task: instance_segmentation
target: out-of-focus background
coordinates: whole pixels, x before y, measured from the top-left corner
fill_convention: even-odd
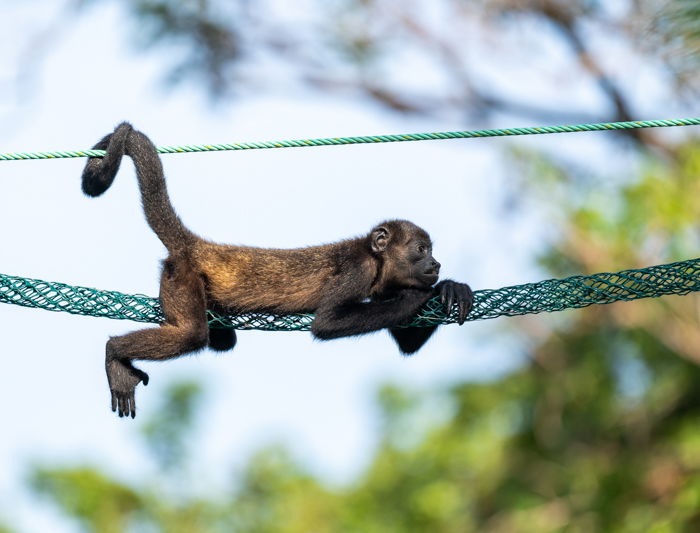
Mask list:
[[[303,333],[242,332],[232,354],[208,353],[144,367],[152,384],[137,391],[139,415],[134,422],[111,414],[103,358],[105,340],[140,325],[1,305],[0,310],[0,532],[394,532],[697,531],[700,527],[700,299],[691,295],[443,327],[417,356],[402,359],[386,333],[322,343]],[[700,2],[696,0],[402,0],[304,0],[295,2],[231,0],[27,0],[0,2],[0,152],[88,149],[121,120],[129,120],[159,144],[192,144],[687,117],[697,115],[700,84]],[[280,247],[304,246],[360,235],[385,218],[407,217],[431,232],[444,275],[483,289],[559,276],[636,267],[696,257],[700,248],[700,157],[696,127],[660,130],[163,156],[172,200],[188,227],[221,242]],[[155,295],[163,247],[144,223],[130,161],[104,197],[87,200],[78,189],[83,160],[0,162],[0,273]]]

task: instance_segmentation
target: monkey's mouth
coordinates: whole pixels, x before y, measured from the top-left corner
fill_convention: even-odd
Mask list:
[[[425,272],[421,277],[421,281],[423,281],[426,285],[427,286],[431,286],[435,284],[438,280],[440,276],[436,273],[429,273]]]

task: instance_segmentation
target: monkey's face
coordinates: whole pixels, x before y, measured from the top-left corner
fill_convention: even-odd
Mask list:
[[[419,235],[411,238],[406,242],[396,246],[391,252],[393,267],[392,277],[393,284],[404,287],[429,288],[438,281],[439,276],[440,264],[432,255],[432,244],[427,235]]]
[[[412,273],[412,277],[419,282],[419,284],[425,287],[429,287],[433,285],[437,282],[439,277],[440,263],[432,256],[432,244],[429,240],[417,239],[413,242],[410,242],[407,247],[407,253]]]
[[[397,288],[429,288],[438,281],[440,265],[432,255],[432,242],[427,232],[409,221],[401,220],[395,220],[386,222],[374,228],[369,237],[370,248],[377,256],[382,258],[382,288],[379,292],[390,291]]]

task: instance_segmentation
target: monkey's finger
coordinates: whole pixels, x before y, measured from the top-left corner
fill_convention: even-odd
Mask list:
[[[112,412],[116,412],[117,410],[117,399],[116,394],[115,392],[111,392],[111,404]]]
[[[470,298],[460,301],[460,320],[459,324],[462,325],[465,321],[472,309],[473,305],[473,300]]]
[[[127,411],[127,401],[125,395],[121,394],[120,393],[119,400],[119,415],[120,417],[124,417],[126,415]]]
[[[136,395],[132,392],[129,397],[130,404],[131,408],[131,418],[134,419],[136,415],[135,396]]]
[[[453,305],[455,297],[455,295],[454,291],[452,287],[448,287],[447,290],[445,306],[445,313],[449,316],[451,312]]]

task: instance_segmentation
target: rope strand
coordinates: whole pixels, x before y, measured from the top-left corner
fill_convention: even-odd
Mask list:
[[[168,146],[157,147],[158,152],[163,154],[176,153],[263,149],[361,144],[473,138],[530,135],[595,131],[604,131],[647,128],[700,125],[700,117],[680,119],[619,122],[501,129],[493,129],[447,132],[403,134],[370,136],[326,138],[221,144]],[[83,150],[75,151],[0,153],[0,161],[19,160],[91,157],[102,157],[106,153],[102,150]]]

